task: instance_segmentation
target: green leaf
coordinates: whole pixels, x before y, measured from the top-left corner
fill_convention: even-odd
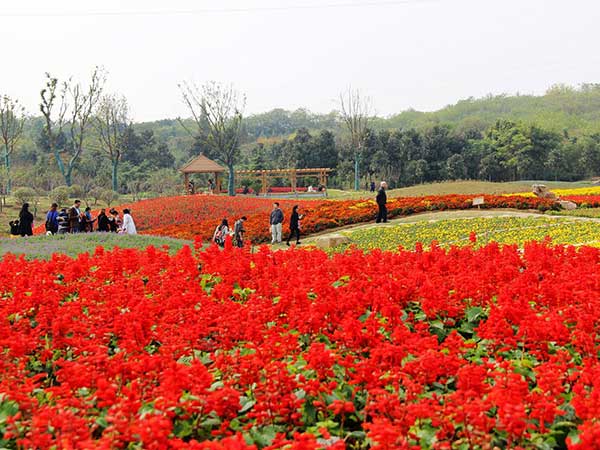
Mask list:
[[[473,307],[466,309],[465,314],[465,316],[468,322],[472,323],[477,321],[477,322],[482,318],[483,314],[483,310],[481,307],[477,306],[478,307]]]
[[[244,413],[251,409],[256,403],[256,401],[245,396],[241,396],[240,399],[240,403],[241,407],[239,411],[239,413],[243,414]]]
[[[173,433],[176,437],[180,438],[184,438],[190,436],[193,432],[193,426],[191,421],[183,420],[179,420],[174,423],[173,429]]]

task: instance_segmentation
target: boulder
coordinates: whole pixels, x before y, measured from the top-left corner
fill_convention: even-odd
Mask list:
[[[553,200],[557,200],[557,196],[552,192],[548,190],[547,186],[540,184],[533,184],[532,187],[533,192],[537,197],[547,199]]]
[[[561,209],[569,210],[573,210],[577,208],[577,206],[574,202],[563,200],[558,200],[557,203],[563,208]]]
[[[339,234],[331,234],[329,235],[323,236],[316,238],[315,243],[318,248],[325,249],[333,247],[336,247],[341,245],[350,244],[351,241],[349,237]]]

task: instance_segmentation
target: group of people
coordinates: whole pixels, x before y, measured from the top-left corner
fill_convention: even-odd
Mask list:
[[[284,218],[284,215],[278,202],[274,202],[270,217],[270,226],[272,238],[271,243],[273,244],[278,243],[282,243],[282,230]],[[286,244],[290,246],[290,241],[295,235],[296,239],[296,245],[300,245],[300,220],[304,217],[298,211],[300,205],[294,205],[290,216],[289,233]]]
[[[74,204],[69,208],[59,208],[57,202],[52,204],[46,215],[45,228],[47,235],[98,231],[101,232],[111,232],[129,234],[137,234],[135,223],[129,209],[124,209],[122,219],[117,209],[111,209],[106,214],[106,209],[102,209],[97,217],[93,219],[90,206],[82,209],[80,200],[75,200]],[[34,219],[33,215],[29,210],[30,204],[24,203],[19,214],[19,219],[10,223],[12,235],[29,236],[33,235],[33,223]],[[97,221],[96,230],[93,229]]]
[[[232,231],[230,229],[228,221],[225,217],[221,223],[217,226],[213,235],[213,241],[218,245],[223,247],[228,236],[233,237],[233,245],[242,248],[244,245],[245,233],[246,231],[244,225],[247,219],[247,216],[243,216],[235,222]]]
[[[196,193],[196,186],[194,181],[193,180],[189,180],[187,186],[188,194],[192,195]],[[212,179],[208,179],[208,189],[207,193],[212,194],[214,193],[215,185]]]
[[[59,212],[57,203],[52,203],[50,210],[47,212],[45,226],[47,234],[60,234],[86,232],[94,232],[94,225],[97,221],[96,231],[130,234],[137,234],[135,223],[129,209],[123,209],[123,219],[117,210],[111,208],[108,215],[102,208],[97,218],[92,218],[91,207],[86,207],[82,212],[80,200],[76,200],[70,208],[62,208]],[[219,245],[223,246],[227,236],[231,236],[235,245],[242,248],[244,243],[246,215],[235,221],[232,231],[226,218],[216,227],[213,236],[213,241]],[[29,210],[30,204],[24,203],[19,215],[19,220],[10,222],[11,233],[15,235],[28,236],[33,235],[33,215]],[[274,202],[269,219],[269,224],[272,238],[271,244],[282,243],[282,231],[284,219],[284,214],[278,202]],[[296,245],[300,245],[300,223],[303,216],[299,212],[299,205],[294,205],[290,217],[288,238],[286,244],[290,246],[290,241],[295,237]],[[387,223],[387,196],[386,192],[387,183],[382,181],[376,197],[378,208],[376,223]]]
[[[247,216],[243,216],[234,223],[233,230],[230,230],[228,221],[225,217],[220,224],[215,228],[212,241],[221,246],[224,246],[227,236],[231,236],[233,240],[233,244],[238,247],[243,247],[246,231],[244,225],[247,219]],[[269,224],[272,237],[271,244],[282,243],[282,230],[284,219],[284,214],[278,202],[275,202],[269,217]],[[291,239],[295,237],[296,241],[296,245],[300,245],[300,222],[303,217],[299,212],[299,205],[294,205],[290,217],[289,235],[286,243],[289,247]]]

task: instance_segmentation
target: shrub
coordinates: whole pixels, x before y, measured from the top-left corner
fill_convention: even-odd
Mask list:
[[[30,202],[30,203],[34,201],[37,194],[36,194],[35,190],[29,187],[21,187],[13,190],[13,195],[19,205],[21,205],[26,202]]]
[[[52,190],[49,194],[49,198],[51,202],[56,202],[59,206],[66,205],[69,200],[69,194],[70,192],[68,186],[58,186]]]
[[[70,198],[80,198],[84,196],[84,190],[82,186],[74,184],[75,185],[71,185],[68,189]]]
[[[88,193],[88,197],[93,201],[93,205],[96,205],[98,201],[102,199],[104,189],[98,188],[92,188]]]
[[[119,194],[116,192],[110,189],[103,189],[100,193],[99,199],[103,201],[110,207],[113,203],[119,199]]]

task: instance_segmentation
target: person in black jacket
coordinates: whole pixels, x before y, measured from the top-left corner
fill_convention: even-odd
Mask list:
[[[387,184],[385,181],[382,181],[376,197],[376,201],[378,206],[378,211],[376,219],[376,223],[381,223],[379,222],[387,223],[387,209],[386,204],[387,200],[387,196],[386,192]]]
[[[107,215],[105,209],[101,209],[97,219],[98,221],[98,225],[97,230],[100,232],[109,232],[110,230],[109,224],[109,220]]]
[[[300,220],[304,217],[298,213],[299,205],[294,205],[292,211],[290,218],[290,233],[287,241],[287,245],[290,246],[290,241],[295,234],[296,237],[296,245],[300,245]]]
[[[24,237],[25,236],[32,236],[33,232],[32,227],[34,218],[32,214],[29,210],[29,203],[24,203],[21,210],[19,214],[19,227],[20,235]]]

